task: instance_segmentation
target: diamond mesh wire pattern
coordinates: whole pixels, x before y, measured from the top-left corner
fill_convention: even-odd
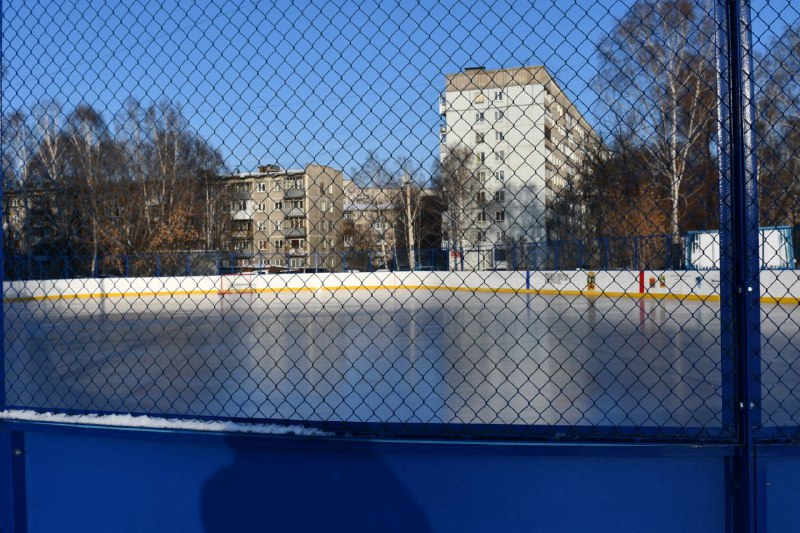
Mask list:
[[[800,181],[798,150],[800,134],[800,13],[794,5],[774,5],[764,2],[753,5],[754,48],[759,51],[755,56],[754,82],[756,87],[756,144],[753,149],[758,162],[759,182],[759,215],[762,226],[774,228],[761,241],[762,262],[778,263],[785,256],[787,265],[776,271],[762,270],[761,275],[762,292],[770,297],[761,306],[761,344],[762,356],[760,368],[761,398],[761,421],[755,429],[762,439],[795,442],[800,435],[800,411],[797,406],[800,395],[797,379],[800,368],[792,351],[800,342],[800,314],[795,296],[794,305],[781,305],[777,295],[798,286],[800,274],[795,254],[800,241],[800,232],[798,204]]]
[[[713,5],[702,1],[609,0],[592,3],[422,3],[417,5],[347,2],[170,4],[146,1],[125,6],[7,2],[3,15],[3,223],[6,407],[77,413],[129,413],[217,419],[289,421],[344,431],[401,435],[668,439],[729,441],[734,439],[731,356],[721,342],[730,295],[720,290],[720,221]],[[793,425],[797,404],[797,280],[790,244],[798,245],[796,202],[782,194],[798,184],[791,142],[796,116],[796,79],[788,68],[799,52],[758,37],[760,116],[778,144],[759,145],[763,231],[764,293],[776,301],[763,306],[764,425]],[[797,27],[796,10],[769,5],[769,23]]]

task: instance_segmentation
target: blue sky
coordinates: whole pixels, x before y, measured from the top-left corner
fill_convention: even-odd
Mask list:
[[[252,170],[260,163],[277,163],[285,167],[298,167],[312,161],[351,170],[371,151],[393,156],[408,155],[425,168],[437,156],[438,96],[444,85],[444,75],[475,64],[496,67],[544,64],[591,121],[596,96],[588,85],[596,70],[593,55],[597,43],[634,0],[533,2],[499,1],[432,2],[318,1],[262,3],[252,1],[201,3],[144,0],[127,6],[100,2],[79,2],[73,7],[56,7],[57,3],[14,0],[3,4],[3,57],[9,67],[3,98],[3,110],[33,107],[39,100],[56,99],[68,109],[82,101],[95,105],[109,122],[129,96],[148,103],[165,98],[182,105],[192,127],[221,151],[230,169]],[[754,2],[754,29],[757,41],[764,42],[798,19],[798,12],[786,0]]]

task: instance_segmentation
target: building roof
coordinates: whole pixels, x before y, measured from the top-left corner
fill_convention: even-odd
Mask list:
[[[593,128],[585,121],[582,114],[555,81],[546,68],[542,65],[505,68],[488,70],[482,67],[468,68],[461,72],[445,75],[446,83],[446,92],[458,92],[472,90],[496,89],[514,86],[542,85],[568,113],[578,120],[585,131],[594,134]]]

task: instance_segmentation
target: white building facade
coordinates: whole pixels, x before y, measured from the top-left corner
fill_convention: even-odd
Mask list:
[[[530,244],[546,242],[548,235],[548,208],[554,197],[575,177],[580,161],[579,147],[592,130],[543,66],[490,70],[475,68],[446,76],[446,89],[440,99],[440,111],[445,123],[440,129],[442,161],[453,150],[461,148],[472,152],[474,184],[469,184],[471,201],[462,206],[449,206],[445,217],[445,234],[450,229],[446,221],[461,217],[459,235],[448,234],[445,243],[456,251],[451,255],[451,268],[462,269],[514,268],[527,261],[526,267],[535,268],[529,256]]]

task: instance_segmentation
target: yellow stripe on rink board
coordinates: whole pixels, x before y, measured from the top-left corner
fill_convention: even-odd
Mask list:
[[[592,298],[596,297],[645,299],[672,299],[694,301],[706,301],[717,302],[721,300],[719,295],[682,294],[670,293],[631,293],[615,291],[539,289],[477,287],[422,284],[418,285],[351,285],[312,287],[307,286],[297,287],[265,287],[234,291],[225,291],[218,289],[205,290],[90,293],[37,295],[3,298],[4,303],[102,298],[172,297],[179,296],[202,296],[246,293],[290,293],[318,291],[336,292],[341,291],[355,292],[359,291],[394,290],[418,290],[509,294],[524,294],[548,296],[568,296]],[[800,304],[800,298],[761,296],[760,303],[796,305]]]

